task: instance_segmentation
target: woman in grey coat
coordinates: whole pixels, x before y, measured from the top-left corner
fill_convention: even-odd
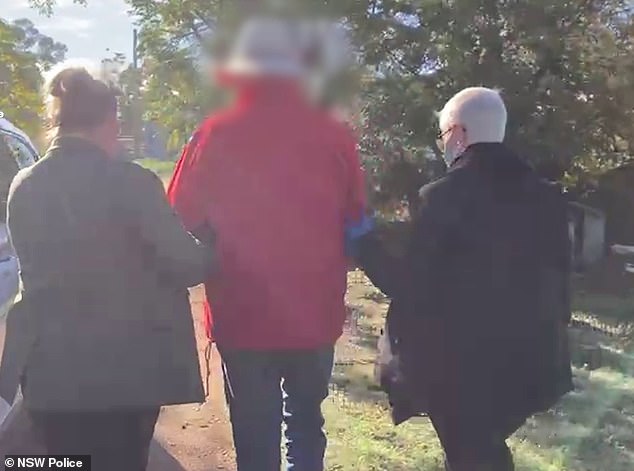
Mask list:
[[[118,127],[116,93],[105,83],[95,79],[83,68],[68,68],[59,73],[49,86],[49,119],[57,134],[46,156],[38,164],[19,173],[11,187],[8,206],[8,225],[20,262],[24,288],[21,302],[15,307],[28,318],[29,343],[20,374],[25,407],[50,454],[91,454],[93,470],[145,470],[149,445],[160,406],[204,401],[187,288],[208,279],[214,266],[213,253],[185,231],[167,203],[160,180],[155,175],[134,164],[116,160]]]

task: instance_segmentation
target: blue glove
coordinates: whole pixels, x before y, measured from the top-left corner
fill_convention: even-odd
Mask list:
[[[358,252],[358,240],[372,231],[375,226],[374,218],[370,216],[364,215],[359,222],[348,224],[346,224],[345,231],[345,238],[346,256],[355,257]]]

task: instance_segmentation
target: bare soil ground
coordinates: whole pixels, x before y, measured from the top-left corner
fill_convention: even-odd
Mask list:
[[[222,376],[218,352],[214,350],[212,354],[210,394],[206,403],[202,405],[192,405],[169,407],[163,409],[155,431],[155,436],[149,466],[149,471],[198,471],[235,470],[232,439],[224,398]],[[201,361],[201,372],[205,375],[204,354],[206,343],[204,334],[202,302],[203,290],[195,290],[192,294],[192,304]]]

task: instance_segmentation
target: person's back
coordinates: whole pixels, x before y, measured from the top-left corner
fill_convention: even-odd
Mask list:
[[[73,137],[62,137],[57,140],[44,159],[30,169],[20,174],[13,186],[14,206],[19,205],[21,200],[31,201],[32,208],[27,215],[20,215],[20,226],[29,230],[29,240],[31,244],[47,244],[51,250],[32,258],[27,250],[22,258],[22,275],[28,295],[37,295],[41,289],[75,289],[79,297],[83,293],[92,298],[97,297],[107,301],[109,293],[99,291],[112,289],[109,285],[103,286],[98,279],[111,276],[122,268],[123,254],[126,238],[126,227],[122,225],[125,213],[124,196],[112,190],[126,184],[124,164],[105,159],[96,148],[84,140]],[[141,250],[133,254],[133,266],[140,264]],[[87,304],[84,309],[100,310],[103,303]],[[17,245],[21,245],[23,238],[15,237]]]
[[[222,345],[234,348],[310,348],[333,342],[340,335],[344,317],[343,298],[345,290],[346,260],[344,250],[345,222],[362,211],[363,201],[354,194],[358,186],[359,165],[355,155],[354,142],[345,129],[325,114],[310,108],[284,84],[273,86],[238,109],[211,117],[200,143],[205,185],[200,197],[205,200],[211,224],[216,230],[223,271],[222,283],[211,289],[216,337]]]
[[[450,386],[450,392],[442,389],[439,400],[451,402],[450,398],[470,409],[493,410],[516,414],[521,419],[550,405],[556,397],[541,398],[543,359],[551,354],[548,333],[567,323],[570,313],[567,297],[567,276],[566,203],[558,189],[540,180],[534,172],[506,148],[496,144],[477,144],[470,147],[453,166],[448,176],[423,192],[423,199],[443,198],[447,236],[439,245],[435,257],[439,261],[432,284],[423,303],[430,303],[436,308],[428,315],[445,327],[442,334],[432,333],[430,341],[436,346],[436,380]]]
[[[173,311],[177,307],[187,312],[186,281],[182,285],[179,302],[175,302],[171,282],[161,279],[159,262],[152,246],[144,241],[140,233],[135,233],[135,219],[142,217],[137,211],[144,202],[130,200],[139,197],[138,188],[154,184],[154,177],[134,165],[107,160],[94,147],[80,139],[61,137],[41,162],[21,173],[13,185],[10,224],[13,240],[20,258],[22,279],[24,286],[23,301],[29,305],[29,313],[40,334],[31,356],[39,371],[30,377],[26,399],[30,406],[60,409],[109,408],[118,404],[133,406],[131,395],[143,404],[166,394],[164,377],[171,366],[174,343],[147,333],[163,329],[169,334],[193,338],[192,321],[174,322]],[[54,380],[61,370],[74,372],[95,369],[71,382]],[[183,371],[174,365],[171,377],[176,389]],[[114,348],[113,343],[126,345],[126,348]],[[198,400],[200,396],[192,395],[188,402]],[[191,383],[192,379],[186,376],[180,379]],[[28,211],[20,211],[24,204],[29,206]],[[190,358],[195,360],[195,351],[191,349]],[[129,374],[137,369],[145,374]],[[76,336],[69,335],[74,329]]]
[[[451,471],[512,471],[513,461],[505,441],[530,415],[548,408],[572,388],[571,370],[566,341],[566,327],[570,317],[569,280],[570,272],[566,201],[558,188],[540,180],[531,168],[504,146],[507,111],[497,91],[475,87],[459,93],[447,103],[440,115],[439,146],[449,167],[446,176],[421,188],[418,213],[413,216],[411,236],[405,256],[391,256],[375,234],[361,239],[361,263],[371,279],[393,299],[387,318],[388,330],[394,357],[382,370],[381,379],[390,396],[396,423],[421,413],[428,413],[441,440]]]
[[[4,353],[2,361],[12,364],[10,370],[20,375],[24,405],[49,454],[92,454],[93,469],[145,469],[149,444],[160,406],[203,401],[203,394],[193,326],[186,288],[202,282],[211,272],[213,254],[188,234],[169,207],[159,178],[134,164],[116,162],[117,145],[116,96],[106,84],[90,76],[84,69],[68,68],[55,75],[50,86],[50,118],[58,134],[45,157],[37,164],[20,172],[11,185],[8,207],[8,226],[21,266],[23,289],[21,299],[8,316],[29,316],[21,332],[8,332],[12,344],[21,348]]]
[[[214,228],[223,276],[218,282],[207,283],[207,297],[213,311],[213,336],[222,355],[239,471],[279,471],[281,422],[286,423],[288,469],[322,469],[326,442],[320,405],[327,396],[334,357],[334,344],[342,332],[345,316],[344,297],[346,286],[346,227],[362,220],[364,211],[364,184],[355,142],[347,129],[310,104],[301,89],[302,51],[294,41],[296,30],[273,20],[248,23],[236,53],[225,68],[225,83],[237,88],[239,98],[232,108],[212,115],[196,132],[182,155],[168,193],[177,211],[194,234],[205,221]]]

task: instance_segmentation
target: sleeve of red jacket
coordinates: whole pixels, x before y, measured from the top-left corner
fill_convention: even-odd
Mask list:
[[[207,224],[207,215],[205,203],[206,198],[202,190],[207,187],[204,183],[206,172],[205,167],[207,163],[204,159],[204,149],[206,145],[208,132],[204,123],[194,134],[183,150],[168,188],[168,197],[171,204],[187,229],[193,231]],[[209,302],[204,302],[204,324],[206,336],[209,340],[213,340],[213,314]]]
[[[194,134],[183,150],[168,188],[168,197],[171,204],[188,230],[194,230],[204,225],[207,218],[205,204],[206,199],[201,191],[206,187],[203,183],[204,177],[204,162],[201,158],[203,153],[203,138],[204,128],[200,127]]]

